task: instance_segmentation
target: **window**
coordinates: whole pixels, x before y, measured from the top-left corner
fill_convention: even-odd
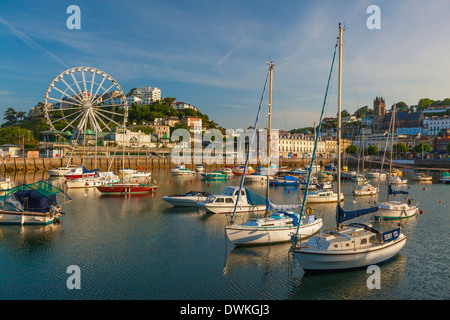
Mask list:
[[[224,198],[217,198],[215,202],[218,203],[224,203]]]
[[[367,244],[367,238],[363,238],[363,240],[362,238],[360,244],[362,245]]]
[[[234,203],[234,200],[231,198],[226,198],[226,203]]]

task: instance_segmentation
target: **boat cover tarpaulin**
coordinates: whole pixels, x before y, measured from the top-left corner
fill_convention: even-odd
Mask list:
[[[83,165],[83,169],[82,167],[83,171],[83,173],[93,173],[97,171],[99,171],[99,169],[87,170]]]
[[[0,210],[16,211],[20,211],[24,210],[38,212],[47,212],[51,205],[56,205],[60,203],[65,203],[71,201],[71,198],[62,190],[43,181],[39,181],[31,184],[23,184],[7,190],[0,191]]]
[[[266,201],[265,198],[257,194],[249,189],[245,187],[247,198],[248,203],[252,205],[266,205]]]
[[[355,210],[349,211],[344,211],[340,205],[338,205],[337,220],[338,223],[342,223],[349,220],[368,214],[378,211],[378,207],[372,207],[364,209]]]
[[[388,185],[388,188],[389,194],[394,194],[392,195],[401,194],[408,194],[410,193],[406,191],[402,191],[400,190],[396,191],[392,189],[391,185]]]
[[[267,211],[286,210],[292,210],[300,207],[302,205],[298,204],[275,204],[271,202],[269,198],[267,198],[266,205],[266,209]]]

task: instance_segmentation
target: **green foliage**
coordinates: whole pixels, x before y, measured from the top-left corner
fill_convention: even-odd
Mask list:
[[[430,152],[431,150],[431,146],[423,142],[419,142],[413,149],[413,151],[417,153],[426,152]]]
[[[408,147],[404,144],[400,142],[401,143],[395,144],[394,143],[393,148],[394,152],[398,152],[399,153],[404,154],[408,152],[409,152],[409,151]]]
[[[367,151],[366,149],[367,154],[372,155],[376,155],[378,153],[378,149],[377,145],[370,145],[367,149]]]
[[[345,150],[346,153],[349,154],[356,155],[358,153],[359,149],[357,146],[353,145],[349,145]]]
[[[409,109],[409,107],[406,103],[401,101],[401,102],[396,103],[396,111],[405,111]],[[394,105],[392,105],[391,108],[392,111],[394,106]]]
[[[198,117],[202,119],[202,123],[207,129],[215,127],[214,123],[209,118],[207,114],[203,114],[199,111],[189,109],[177,110],[172,107],[173,102],[177,99],[169,97],[152,103],[147,105],[140,105],[136,103],[132,104],[129,109],[128,120],[129,123],[135,123],[140,124],[144,122],[153,122],[157,118],[177,117],[182,118],[188,116]]]
[[[154,132],[156,130],[152,127],[143,125],[144,126],[137,126],[132,129],[132,131],[137,132],[140,130],[142,133],[146,134],[150,134]]]
[[[26,147],[33,148],[37,147],[39,143],[35,138],[33,132],[29,130],[21,128],[17,126],[10,126],[6,127],[0,128],[0,144],[10,144],[8,143],[20,145],[25,144]]]
[[[366,117],[373,115],[374,112],[372,108],[371,110],[367,105],[362,107],[358,109],[357,109],[353,115],[359,118]]]
[[[14,109],[10,107],[4,113],[4,120],[8,121],[7,122],[12,124],[13,123],[17,122],[17,113]]]

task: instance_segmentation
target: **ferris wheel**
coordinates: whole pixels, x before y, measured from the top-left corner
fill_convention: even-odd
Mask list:
[[[51,130],[57,130],[66,132],[72,130],[73,134],[78,133],[84,133],[88,129],[95,133],[102,132],[110,132],[116,127],[124,127],[126,123],[128,115],[128,108],[126,96],[118,83],[111,76],[104,72],[95,68],[87,67],[76,67],[67,70],[56,76],[50,84],[45,94],[44,105],[44,113]]]

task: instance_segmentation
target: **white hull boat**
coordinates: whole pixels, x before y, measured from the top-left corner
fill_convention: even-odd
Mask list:
[[[365,185],[358,186],[353,188],[352,192],[354,196],[372,196],[377,194],[378,192],[378,188],[369,184],[363,184]]]
[[[73,169],[76,167],[69,167],[65,166],[67,167],[61,167],[54,169],[49,169],[45,170],[50,176],[54,176],[58,177],[63,176],[68,173]]]
[[[391,219],[401,219],[413,217],[417,214],[419,210],[417,205],[410,204],[399,201],[390,201],[388,202],[376,203],[376,205],[379,209],[374,216],[377,220],[382,218],[386,220]]]
[[[408,182],[408,180],[407,179],[403,179],[398,176],[391,176],[390,180],[390,184],[407,184]]]
[[[222,194],[216,195],[212,195],[208,196],[204,202],[198,202],[197,205],[203,210],[207,213],[213,213],[222,214],[233,213],[235,206],[235,204],[239,190],[239,187],[227,187]],[[242,188],[241,193],[237,207],[236,212],[260,212],[265,211],[266,207],[265,199],[257,195],[250,191],[246,188]]]
[[[306,199],[306,203],[323,203],[338,202],[337,199],[337,193],[333,191],[329,190],[320,190],[318,191],[313,191],[308,193]],[[343,193],[340,193],[340,201],[344,201],[344,197]]]
[[[206,192],[194,191],[190,191],[190,192],[183,194],[174,195],[166,196],[162,197],[163,200],[175,206],[180,206],[197,207],[197,202],[200,202],[205,201],[210,194]]]
[[[299,227],[294,222],[292,215],[296,216],[298,221],[298,214],[291,212],[276,212],[266,218],[252,219],[246,223],[226,227],[225,231],[228,238],[234,245],[261,245],[285,242],[289,241],[292,234],[299,228],[299,232],[306,237],[319,231],[323,224],[322,219],[319,219],[313,216],[302,217]]]
[[[398,237],[394,240],[388,241],[382,241],[378,233],[371,232],[362,227],[345,227],[337,232],[329,232],[309,240],[300,246],[293,249],[293,253],[303,270],[307,272],[323,272],[338,271],[365,268],[368,266],[380,264],[389,260],[396,256],[406,242],[406,236],[401,233],[399,229],[394,230],[393,237]]]
[[[171,174],[176,175],[195,175],[196,173],[196,172],[186,168],[185,167],[184,165],[178,165],[173,169],[171,170]]]
[[[432,181],[432,176],[427,176],[426,174],[422,173],[414,173],[412,177],[412,180],[419,181]]]

